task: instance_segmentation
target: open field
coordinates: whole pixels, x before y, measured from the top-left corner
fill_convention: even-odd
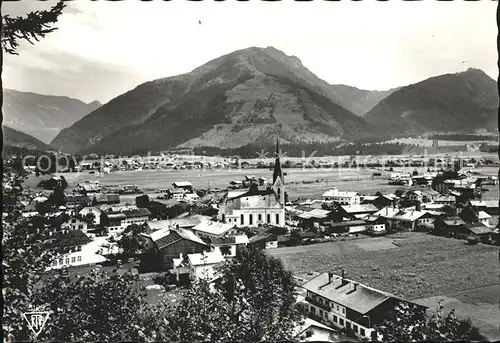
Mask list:
[[[406,234],[341,242],[334,242],[269,250],[270,254],[283,260],[287,268],[298,276],[307,277],[308,272],[332,272],[339,273],[343,267],[348,277],[406,298],[413,299],[452,293],[497,284],[500,267],[498,263],[499,247],[480,244],[473,246],[466,245],[465,241],[450,239],[417,233]]]
[[[155,198],[158,194],[158,189],[165,189],[170,187],[174,181],[191,181],[195,188],[203,189],[208,188],[226,188],[232,180],[243,180],[246,175],[252,175],[272,180],[272,170],[266,169],[221,169],[185,170],[154,170],[132,171],[119,171],[104,175],[92,174],[85,172],[64,174],[69,184],[69,189],[74,188],[80,182],[87,180],[97,180],[104,186],[119,187],[129,184],[136,185]],[[336,187],[340,190],[349,191],[356,191],[362,194],[374,194],[378,191],[392,193],[398,188],[409,189],[408,187],[389,185],[387,179],[391,173],[382,168],[376,169],[367,168],[349,169],[342,168],[336,169],[309,169],[289,168],[283,169],[286,174],[285,179],[287,186],[286,190],[291,200],[318,197],[331,187]],[[489,190],[483,193],[483,200],[499,199],[499,186],[488,185],[483,187]],[[498,167],[485,167],[478,170],[482,175],[498,175]],[[37,177],[31,174],[25,184],[29,187],[35,187],[37,183],[45,177]],[[419,168],[407,167],[405,168],[394,168],[394,172],[411,172],[416,168],[421,174],[428,170],[424,167]],[[122,202],[133,202],[137,195],[122,196]],[[382,172],[382,177],[371,178],[374,171]]]
[[[68,173],[64,175],[69,184],[70,189],[85,180],[97,180],[104,186],[117,187],[133,183],[150,194],[156,194],[155,190],[169,188],[176,181],[191,181],[195,188],[226,188],[232,180],[243,180],[246,175],[251,175],[272,179],[272,171],[268,169],[232,169],[224,170],[217,169],[213,170],[186,170],[120,171],[102,175],[83,173]],[[331,187],[336,187],[342,190],[357,191],[364,194],[373,194],[378,191],[391,192],[400,187],[388,185],[386,180],[379,178],[372,180],[373,169],[284,169],[288,193],[291,199],[320,196]],[[32,180],[31,184],[37,182]],[[136,195],[130,197],[134,199]],[[34,175],[29,177],[36,178]]]
[[[408,233],[384,237],[283,248],[269,250],[270,254],[282,260],[287,268],[297,276],[307,280],[318,273],[329,271],[340,274],[343,267],[347,277],[371,286],[418,302],[430,307],[429,313],[436,309],[438,301],[442,299],[446,310],[456,309],[458,317],[468,318],[491,340],[500,340],[500,334],[498,327],[500,320],[498,305],[500,290],[498,279],[500,268],[498,261],[499,247],[484,245],[469,246],[463,241],[438,237],[417,233]]]

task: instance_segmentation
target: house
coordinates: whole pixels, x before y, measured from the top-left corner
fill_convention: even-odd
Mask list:
[[[433,216],[426,211],[408,210],[403,210],[396,214],[392,219],[392,224],[391,228],[401,230],[407,230],[414,231],[418,225],[431,226],[435,220],[434,216]]]
[[[485,211],[487,213],[491,215],[499,215],[499,202],[496,200],[487,200],[481,201],[471,200],[470,203],[472,206],[479,210]]]
[[[366,232],[371,235],[381,235],[386,233],[386,228],[385,221],[381,218],[377,216],[370,215],[363,218],[365,222],[366,226]]]
[[[69,209],[79,209],[84,207],[88,205],[89,201],[87,197],[84,195],[74,195],[70,194],[64,196],[65,206]]]
[[[423,193],[420,191],[411,190],[406,193],[406,198],[410,201],[417,201],[421,202],[423,199]]]
[[[422,225],[429,226],[434,222],[435,216],[427,212],[429,211],[415,210],[414,208],[406,209],[401,209],[393,207],[386,207],[373,215],[385,219],[387,228],[393,230],[407,230],[414,231],[418,225]]]
[[[237,227],[257,227],[263,224],[268,224],[278,226],[285,226],[285,208],[280,202],[274,189],[268,187],[265,189],[259,189],[257,185],[253,184],[248,191],[236,193],[229,191],[219,205],[219,210],[218,217],[219,221],[224,222]]]
[[[262,233],[251,237],[250,236],[249,243],[257,246],[261,248],[262,249],[269,249],[278,248],[278,239],[277,235],[270,233]]]
[[[154,267],[154,270],[159,272],[171,270],[173,266],[173,259],[178,257],[181,254],[185,255],[204,252],[210,248],[204,241],[189,230],[166,228],[153,232],[149,235],[143,235],[147,246],[152,247],[143,257],[141,264],[145,264]]]
[[[173,259],[173,269],[176,275],[176,278],[179,283],[185,283],[190,278],[212,281],[220,275],[218,269],[225,262],[225,258],[220,251],[216,250],[214,251],[189,254],[185,256],[181,253],[178,258]]]
[[[82,232],[86,232],[88,228],[88,223],[83,218],[75,216],[74,216],[69,218],[69,219],[62,223],[61,227],[62,227],[73,230],[81,230]]]
[[[104,262],[106,260],[103,256],[99,254],[99,242],[91,239],[80,230],[76,229],[77,230],[63,230],[60,232],[52,234],[51,240],[53,240],[55,246],[59,248],[60,252],[54,259],[51,265],[46,270],[57,269],[65,267],[71,267],[93,265]]]
[[[368,214],[372,214],[376,213],[379,209],[373,204],[360,204],[356,205],[344,205],[340,206],[340,211],[341,215],[345,218],[352,219],[356,219],[361,217],[359,216],[364,216]]]
[[[464,229],[463,236],[461,233],[457,235],[460,238],[468,238],[473,237],[483,242],[489,242],[491,239],[493,231],[492,229],[488,227],[483,224],[478,222],[479,223],[465,223],[464,225],[465,231]]]
[[[332,221],[332,212],[327,210],[319,209],[314,208],[309,211],[304,211],[302,214],[298,215],[299,225],[305,228],[320,228],[320,226],[323,226]]]
[[[492,217],[492,216],[487,213],[484,211],[479,211],[477,215],[478,221],[484,225],[488,227],[490,227],[490,221]]]
[[[122,212],[125,216],[126,217],[123,222],[124,228],[132,224],[141,225],[147,221],[148,221],[150,216],[151,216],[151,212],[146,208],[139,208],[135,209],[130,209],[122,211]]]
[[[95,194],[92,200],[92,206],[109,205],[113,205],[118,204],[120,203],[120,199],[119,194]]]
[[[170,199],[176,200],[178,201],[183,199],[186,192],[186,189],[182,188],[174,188],[166,190],[166,194],[167,198]]]
[[[456,203],[456,198],[453,196],[442,196],[434,198],[434,203],[439,204],[448,205],[452,205]]]
[[[378,208],[379,209],[392,205],[396,200],[397,199],[395,195],[391,195],[371,196],[365,196],[361,202],[361,204],[372,204]]]
[[[102,188],[99,182],[100,181],[85,181],[77,185],[77,189],[81,194],[90,195],[100,192]]]
[[[327,191],[322,195],[323,201],[327,202],[331,202],[342,205],[353,205],[360,204],[360,195],[356,192],[342,192],[335,188]]]
[[[367,226],[365,221],[363,220],[348,220],[350,221],[346,221],[331,223],[328,228],[328,232],[331,233],[356,233],[363,232],[367,230]]]
[[[205,240],[211,240],[215,238],[220,238],[226,236],[236,235],[241,232],[233,225],[222,222],[208,221],[202,221],[197,225],[189,229],[199,237]]]
[[[383,291],[378,290],[345,278],[343,270],[341,277],[332,273],[324,273],[319,275],[306,283],[302,286],[307,292],[305,299],[309,316],[313,319],[325,323],[339,329],[345,329],[351,332],[357,337],[361,339],[372,339],[376,334],[374,328],[382,323],[382,322],[391,312],[395,311],[395,307],[401,303],[410,303],[424,311],[428,308],[403,299]]]
[[[342,341],[338,338],[340,337],[339,331],[310,318],[306,318],[303,324],[297,326],[295,333],[294,338],[300,342],[312,342],[317,341],[326,342],[337,342]]]
[[[86,218],[92,216],[93,218],[92,224],[99,225],[100,225],[100,219],[102,212],[98,207],[85,207],[81,210],[80,210],[78,214],[83,218]]]
[[[245,235],[239,235],[235,236],[220,238],[214,238],[211,243],[212,250],[218,250],[226,257],[236,257],[237,246],[246,246],[249,242],[249,238]]]
[[[453,216],[455,217],[443,218],[439,218],[435,220],[433,224],[434,228],[433,233],[438,235],[445,236],[452,236],[456,232],[460,232],[462,227],[466,223],[459,216]]]
[[[101,227],[107,229],[108,234],[115,235],[120,234],[126,227],[124,223],[126,216],[121,212],[113,211],[108,212],[102,212],[100,218],[100,223]]]
[[[188,193],[191,193],[193,190],[193,186],[191,182],[183,181],[181,182],[176,182],[172,183],[172,185],[174,188],[175,189],[181,189]]]

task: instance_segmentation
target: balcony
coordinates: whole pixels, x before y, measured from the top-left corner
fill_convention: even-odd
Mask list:
[[[305,300],[311,304],[319,307],[324,310],[329,312],[333,310],[332,309],[330,306],[320,302],[320,301],[313,299],[312,297],[306,296]]]

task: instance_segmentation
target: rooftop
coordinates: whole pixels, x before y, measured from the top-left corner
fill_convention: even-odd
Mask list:
[[[337,275],[332,275],[331,284],[329,281],[329,277],[328,273],[323,273],[304,284],[302,287],[307,290],[324,297],[339,304],[362,314],[366,314],[371,310],[375,308],[387,300],[393,298],[403,300],[389,293],[372,288],[352,281],[344,278],[345,284],[342,284],[342,277]],[[355,291],[354,288],[355,284],[357,285]]]
[[[332,189],[327,191],[321,196],[324,197],[354,197],[358,195],[358,193],[356,192],[340,191],[337,189]]]
[[[379,210],[378,209],[375,205],[371,204],[366,204],[362,205],[345,205],[340,207],[347,213],[351,214],[367,212],[376,212]]]
[[[198,266],[208,264],[214,264],[221,263],[225,261],[224,257],[219,250],[215,250],[217,251],[198,253],[192,254],[188,254],[187,257],[191,265],[196,266]]]
[[[153,232],[150,235],[151,238],[156,244],[159,250],[170,245],[182,239],[186,239],[203,245],[207,244],[192,232],[188,230],[178,229],[175,230],[167,228],[163,228],[163,229]]]
[[[132,217],[137,217],[150,216],[151,214],[151,212],[146,208],[137,208],[139,209],[127,210],[126,210],[122,212],[125,216],[129,218]]]
[[[199,231],[210,234],[215,235],[221,235],[232,229],[235,225],[220,222],[208,221],[203,221],[198,224],[191,229],[194,231]]]

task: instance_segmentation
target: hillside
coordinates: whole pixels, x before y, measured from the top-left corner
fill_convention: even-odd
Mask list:
[[[30,150],[44,151],[51,150],[53,149],[50,146],[46,144],[34,137],[29,135],[6,126],[2,126],[3,136],[3,140],[4,148],[11,147],[22,148]]]
[[[497,83],[482,71],[471,68],[464,72],[453,74],[446,74],[430,78],[415,84],[404,87],[392,93],[366,114],[364,118],[370,123],[387,128],[388,132],[403,134],[417,134],[429,132],[472,132],[478,128],[496,129],[498,124],[498,109],[499,103]]]
[[[3,89],[3,123],[14,129],[27,133],[48,144],[63,128],[70,126],[87,114],[102,106],[98,101],[87,104],[79,100],[62,96],[52,96],[6,89]]]
[[[166,149],[176,146],[193,147],[203,146],[225,148],[233,148],[247,145],[274,141],[277,132],[285,142],[332,141],[344,138],[376,136],[371,125],[341,106],[331,90],[331,86],[306,69],[297,57],[289,56],[272,47],[263,49],[253,47],[228,54],[213,60],[187,74],[147,82],[116,98],[61,132],[52,142],[53,146],[66,152],[129,153]]]
[[[338,104],[355,114],[362,117],[374,107],[382,100],[400,88],[395,88],[385,91],[376,91],[364,90],[346,85],[337,84],[339,85],[331,85],[330,89],[334,96],[337,100]]]

